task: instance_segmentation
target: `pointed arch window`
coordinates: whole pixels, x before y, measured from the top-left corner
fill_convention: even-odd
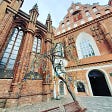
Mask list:
[[[18,53],[21,43],[24,32],[23,31],[21,28],[22,27],[18,27],[14,28],[9,38],[6,48],[2,57],[0,60],[0,68],[8,70],[12,70],[14,66]]]
[[[70,25],[70,21],[68,19],[66,23],[68,27]]]
[[[70,9],[70,13],[72,14],[73,13],[73,9]]]
[[[97,12],[99,10],[95,7],[91,8],[93,9],[93,12]]]
[[[110,12],[110,10],[108,8],[106,11],[105,9],[105,14],[111,13]]]
[[[63,29],[65,25],[63,24],[65,23],[62,23],[62,27]]]
[[[86,16],[89,17],[91,16],[90,12],[88,11],[89,10],[85,11]]]
[[[95,40],[91,35],[85,32],[81,32],[78,36],[76,40],[76,46],[78,57],[79,59],[86,58],[92,56],[99,56],[100,54],[100,53]]]
[[[36,36],[34,39],[32,51],[36,53],[40,53],[41,51],[41,36]]]
[[[83,58],[90,57],[91,56],[95,56],[95,54],[91,44],[89,41],[90,40],[82,40],[80,43],[80,47]]]
[[[99,14],[98,12],[96,15],[97,18],[101,16],[100,12]]]

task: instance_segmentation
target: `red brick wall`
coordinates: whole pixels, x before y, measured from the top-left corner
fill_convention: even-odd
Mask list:
[[[11,85],[12,79],[0,79],[0,97],[4,97],[9,96],[10,87]]]

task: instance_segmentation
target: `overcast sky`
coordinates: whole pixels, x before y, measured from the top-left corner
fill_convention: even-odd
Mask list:
[[[52,18],[53,24],[53,26],[57,27],[60,21],[64,19],[62,18],[66,15],[67,11],[67,10],[70,6],[72,2],[77,3],[77,2],[81,2],[81,3],[85,4],[89,3],[90,4],[99,2],[101,5],[105,5],[109,3],[107,2],[110,0],[24,0],[24,2],[22,8],[21,8],[24,12],[29,13],[29,11],[33,6],[36,2],[38,4],[39,14],[38,20],[44,24],[45,24],[45,23],[48,13],[50,13]]]

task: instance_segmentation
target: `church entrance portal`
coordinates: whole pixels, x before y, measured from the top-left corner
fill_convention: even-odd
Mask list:
[[[90,71],[88,75],[90,82],[92,90],[94,96],[111,96],[111,94],[108,86],[105,78],[104,73],[100,72],[102,71],[95,70],[91,70],[93,71]]]

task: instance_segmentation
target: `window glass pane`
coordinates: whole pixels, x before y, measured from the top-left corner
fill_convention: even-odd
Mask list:
[[[2,58],[0,62],[0,66],[2,64],[6,65],[4,64],[8,64],[5,66],[9,69],[13,69],[14,64],[17,56],[21,41],[23,35],[23,31],[20,31],[19,34],[18,33],[19,30],[17,28],[13,28],[15,29],[13,30],[11,36],[10,34],[10,38],[7,46],[4,53]],[[15,41],[16,39],[16,43]]]
[[[63,33],[67,30],[63,29],[62,32]]]
[[[19,35],[16,37],[21,40],[23,38],[21,37],[23,36]]]
[[[68,27],[68,31],[69,30],[72,28]]]
[[[18,54],[18,51],[14,50],[13,49],[12,54]]]
[[[41,47],[39,45],[37,49],[41,49]]]
[[[8,59],[6,58],[2,58],[1,62],[4,63],[6,63]]]
[[[97,8],[93,8],[93,12],[97,12]]]
[[[110,10],[106,10],[105,12],[106,14],[110,13]]]
[[[79,6],[76,6],[76,9],[79,9]]]
[[[13,65],[15,62],[15,60],[9,59],[9,64]]]
[[[36,51],[36,45],[34,44],[32,49],[35,53]]]
[[[5,64],[1,62],[0,63],[0,68],[4,68],[5,66]]]
[[[42,39],[38,38],[38,42],[41,42],[41,40]]]
[[[58,31],[57,34],[58,36],[60,33],[60,31]]]
[[[81,24],[84,24],[86,22],[83,20],[82,19]]]
[[[41,41],[38,41],[38,45],[42,44],[41,43]]]
[[[96,15],[97,18],[101,16],[100,12],[99,14]]]
[[[10,54],[6,52],[5,52],[3,56],[4,57],[9,57]]]
[[[12,70],[13,68],[15,66],[8,63],[7,68],[7,69]]]
[[[35,37],[33,44],[32,52],[33,51],[39,53],[40,53],[41,49],[41,41],[40,37]]]
[[[20,31],[19,34],[22,38],[23,35],[23,31]]]
[[[12,44],[8,44],[7,48],[11,49],[13,45]]]
[[[36,48],[37,43],[37,39],[36,36],[33,43],[33,47]]]
[[[79,25],[75,24],[74,23],[74,27],[77,27]]]
[[[10,58],[12,59],[16,59],[17,55],[15,54],[11,54]]]
[[[88,20],[89,21],[93,20],[93,18],[91,17],[89,17]]]
[[[90,16],[90,14],[87,10],[86,15],[86,16]]]
[[[62,27],[63,29],[65,25],[63,24],[65,23],[62,23]]]
[[[71,9],[70,11],[71,15],[73,13],[73,9]]]
[[[38,43],[38,46],[41,46],[41,43]]]
[[[15,39],[17,34],[14,35],[16,36],[12,36],[11,40],[14,41],[15,41]]]
[[[11,37],[18,33],[18,29],[17,28],[13,28],[15,29],[12,31],[12,33]]]
[[[36,45],[35,45],[32,47],[36,49]]]
[[[89,41],[90,40],[82,40],[80,43],[80,47],[82,55],[84,58],[87,57],[95,55],[94,51]]]
[[[15,37],[14,37],[9,40],[11,41],[15,41]]]
[[[38,48],[37,53],[40,53],[40,50]]]
[[[21,27],[18,27],[19,30],[21,30]]]
[[[11,41],[10,39],[9,44],[14,44],[14,41]]]
[[[71,24],[69,23],[71,22],[67,21],[67,25]]]
[[[37,43],[37,38],[35,36],[34,43]]]
[[[17,27],[16,29],[15,27],[11,35],[10,39],[13,40],[14,40],[17,35],[18,31]]]
[[[16,42],[19,43],[21,43],[21,40],[17,38]]]
[[[32,48],[32,51],[35,52],[36,52],[36,48]]]
[[[10,53],[12,51],[10,50],[12,49],[6,48],[5,52]]]
[[[18,34],[16,33],[18,33],[18,29],[16,28],[14,28],[14,33]]]
[[[16,38],[17,34],[15,32],[14,35],[10,38],[13,40]]]
[[[15,45],[16,46],[18,46],[19,48],[20,45],[21,44],[16,42]]]
[[[18,46],[14,46],[14,50],[18,51],[19,49],[19,47]]]
[[[34,41],[35,46],[37,43],[37,41]]]

